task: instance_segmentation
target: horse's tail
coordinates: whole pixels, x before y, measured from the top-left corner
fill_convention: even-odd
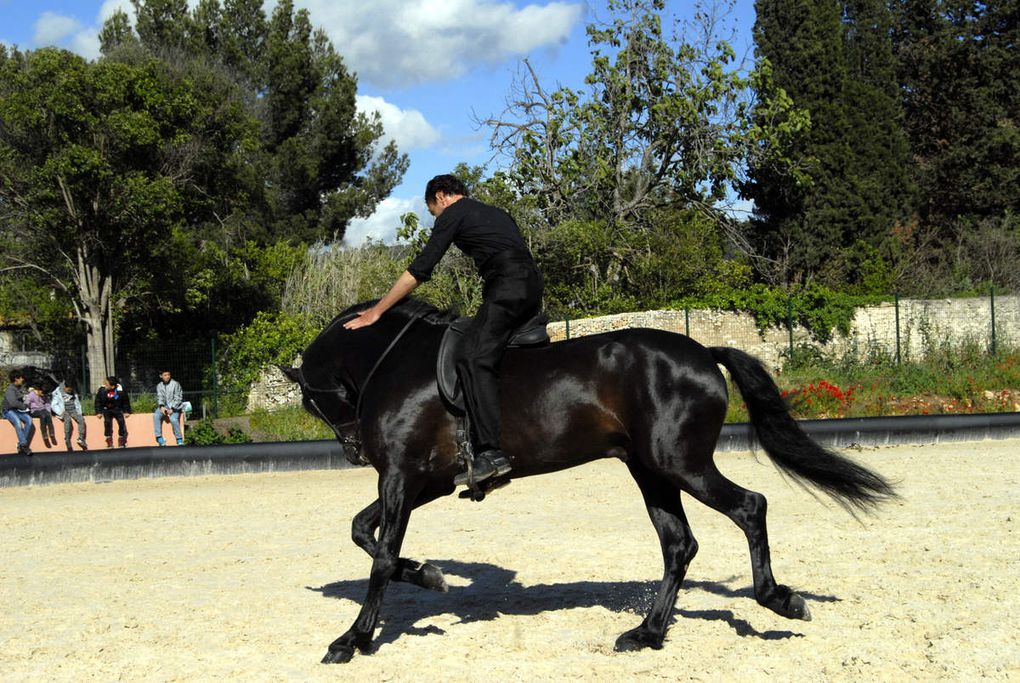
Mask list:
[[[800,482],[812,484],[845,507],[867,511],[886,499],[896,496],[893,486],[880,475],[820,445],[807,435],[791,416],[787,405],[776,385],[760,362],[748,353],[725,347],[713,347],[708,350],[717,362],[727,369],[745,401],[758,440],[769,457],[784,471]]]

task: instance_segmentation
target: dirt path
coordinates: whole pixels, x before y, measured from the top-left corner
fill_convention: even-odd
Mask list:
[[[0,490],[0,677],[5,681],[74,680],[340,680],[448,681],[491,680],[928,680],[1019,679],[1020,665],[1017,618],[1020,613],[1020,441],[986,441],[981,443],[883,448],[854,456],[901,483],[902,499],[861,523],[783,480],[769,463],[746,454],[720,454],[720,468],[737,482],[767,495],[773,564],[778,580],[800,589],[815,616],[813,622],[787,621],[754,603],[745,540],[730,522],[687,497],[685,506],[701,547],[677,603],[677,615],[662,651],[613,654],[615,636],[639,623],[654,595],[662,569],[658,545],[635,486],[620,463],[607,461],[564,473],[516,482],[481,504],[447,498],[416,512],[401,554],[440,565],[452,586],[448,594],[435,594],[397,583],[387,593],[374,655],[357,657],[342,671],[318,663],[328,643],[351,625],[364,595],[370,559],[349,541],[350,518],[374,498],[375,472],[363,470],[125,481]]]

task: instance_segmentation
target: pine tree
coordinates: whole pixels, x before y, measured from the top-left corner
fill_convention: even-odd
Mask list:
[[[754,222],[763,251],[784,262],[786,279],[794,280],[825,273],[830,280],[842,281],[856,277],[846,266],[859,241],[878,247],[896,225],[911,214],[913,191],[910,180],[909,148],[902,127],[902,117],[889,29],[891,18],[881,0],[849,0],[845,4],[812,0],[759,0],[754,32],[759,59],[767,59],[773,67],[775,83],[791,97],[795,106],[808,110],[812,125],[793,152],[811,182],[795,185],[788,176],[778,177],[763,169],[751,169],[751,180],[744,193],[756,202]]]
[[[778,177],[762,169],[751,168],[751,181],[743,193],[755,202],[754,226],[763,249],[769,255],[784,261],[787,279],[817,270],[825,258],[838,250],[849,227],[843,204],[842,181],[851,152],[848,136],[850,127],[844,100],[848,70],[844,55],[840,6],[835,3],[812,0],[758,0],[754,34],[758,58],[766,60],[772,65],[775,84],[792,98],[794,106],[808,110],[811,122],[810,129],[789,153],[810,179],[810,183],[794,186],[789,176]]]
[[[913,154],[918,161],[916,172],[921,195],[920,210],[923,222],[945,231],[959,218],[1002,215],[1006,210],[1020,211],[1020,52],[1016,49],[1020,32],[1017,0],[1002,0],[986,4],[948,0],[900,0],[896,3],[895,44],[904,96],[906,128]]]
[[[217,212],[230,227],[233,238],[268,243],[280,238],[307,241],[341,238],[351,218],[368,216],[401,180],[409,161],[392,142],[379,149],[383,131],[379,115],[367,116],[356,111],[357,83],[324,33],[314,29],[308,10],[295,10],[293,0],[279,0],[268,19],[259,0],[201,0],[189,13],[187,0],[131,0],[137,12],[136,34],[132,33],[124,12],[116,12],[102,29],[104,55],[115,58],[136,59],[139,45],[150,54],[175,63],[199,63],[198,70],[219,69],[244,88],[249,108],[261,124],[261,146],[238,160],[247,167],[250,182],[245,191],[227,198],[227,206]]]

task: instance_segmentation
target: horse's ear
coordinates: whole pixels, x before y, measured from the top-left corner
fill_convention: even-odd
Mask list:
[[[305,383],[302,371],[300,367],[293,367],[278,365],[278,367],[287,378],[303,387]]]

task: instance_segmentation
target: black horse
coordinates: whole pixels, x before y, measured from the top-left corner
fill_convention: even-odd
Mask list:
[[[766,498],[726,480],[712,460],[727,408],[727,384],[717,365],[727,368],[747,404],[756,437],[770,458],[786,473],[825,492],[845,506],[865,510],[895,493],[884,478],[812,441],[793,420],[773,381],[757,360],[742,351],[720,347],[706,348],[684,335],[649,329],[628,329],[567,340],[542,347],[508,350],[501,367],[503,446],[517,478],[561,470],[607,456],[622,460],[639,486],[662,549],[666,572],[650,611],[640,625],[618,637],[615,649],[661,648],[679,588],[698,547],[681,504],[681,490],[730,518],[746,535],[750,550],[755,598],[760,604],[787,618],[810,619],[805,599],[773,579],[766,529]],[[398,556],[412,509],[454,492],[453,477],[459,470],[456,420],[437,391],[436,362],[441,339],[453,316],[415,300],[404,300],[372,326],[351,332],[341,324],[371,304],[358,304],[340,315],[305,349],[301,368],[285,370],[301,386],[304,406],[331,426],[352,457],[357,444],[362,458],[379,472],[378,499],[354,517],[352,540],[373,557],[367,596],[352,628],[331,643],[323,662],[347,662],[356,649],[369,651],[385,587],[391,579],[445,592],[446,582],[440,569]]]

